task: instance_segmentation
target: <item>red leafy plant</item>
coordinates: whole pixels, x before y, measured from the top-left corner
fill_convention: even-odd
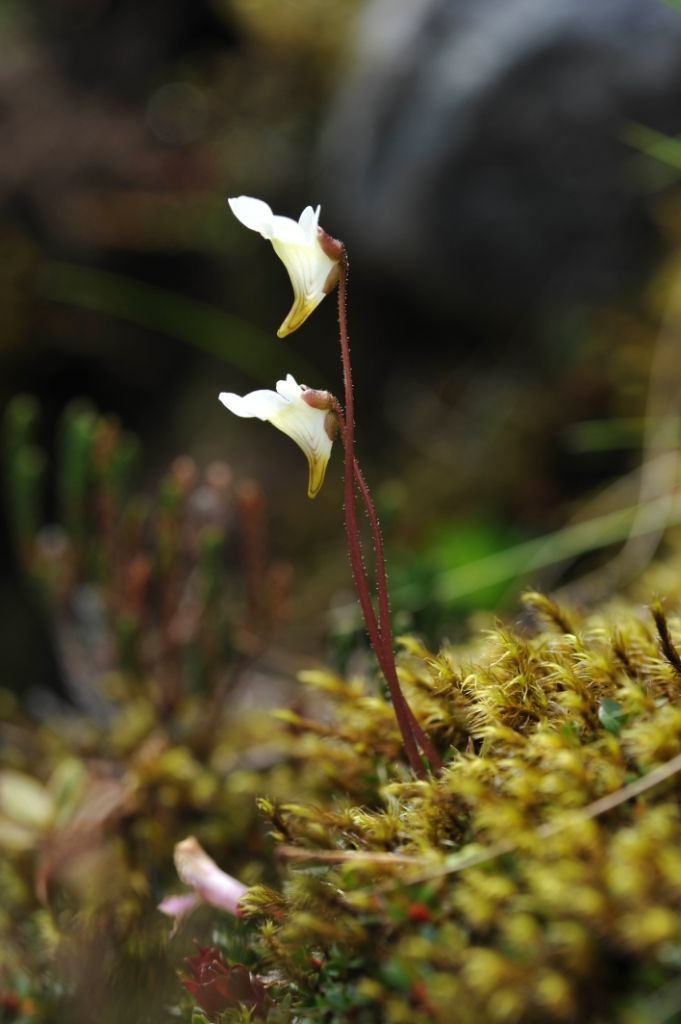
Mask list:
[[[251,1010],[253,1018],[265,1020],[271,1002],[262,982],[242,964],[227,965],[220,950],[214,947],[199,947],[198,952],[185,960],[191,976],[183,980],[183,984],[198,1004],[211,1018],[229,1009],[244,1006]]]

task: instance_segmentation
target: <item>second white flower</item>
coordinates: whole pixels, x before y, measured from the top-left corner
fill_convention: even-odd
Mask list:
[[[309,465],[308,496],[314,498],[322,486],[337,425],[336,417],[332,410],[332,397],[328,392],[311,389],[297,383],[290,373],[285,380],[277,381],[276,390],[257,390],[242,396],[233,393],[223,392],[219,395],[220,401],[234,414],[241,417],[253,417],[269,422],[294,440],[305,454]]]

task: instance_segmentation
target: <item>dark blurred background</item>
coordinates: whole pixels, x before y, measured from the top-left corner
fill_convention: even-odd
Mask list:
[[[269,387],[288,371],[310,385],[341,392],[334,300],[329,298],[299,332],[283,343],[274,335],[291,302],[286,273],[264,241],[231,218],[224,199],[244,193],[264,198],[277,212],[297,217],[304,205],[321,203],[323,227],[346,242],[351,256],[350,320],[357,389],[358,450],[381,509],[391,561],[398,626],[451,636],[473,610],[512,601],[514,573],[456,577],[457,570],[562,526],[583,509],[606,511],[637,500],[629,475],[641,462],[649,374],[680,252],[681,11],[653,0],[207,0],[0,0],[0,406],[18,392],[35,393],[44,409],[40,441],[51,454],[63,409],[81,395],[140,435],[143,485],[151,487],[178,452],[200,461],[225,458],[239,475],[259,479],[267,500],[272,553],[295,566],[292,605],[283,641],[302,656],[319,656],[353,608],[342,531],[340,459],[336,452],[322,493],[313,505],[305,497],[306,471],[301,453],[271,428],[229,417],[217,401],[218,391]],[[1,683],[15,687],[55,672],[48,630],[19,578],[4,530],[0,569]]]

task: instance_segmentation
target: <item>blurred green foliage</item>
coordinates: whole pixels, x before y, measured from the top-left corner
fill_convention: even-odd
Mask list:
[[[302,378],[314,376],[314,370],[306,360],[294,350],[273,347],[270,337],[252,325],[212,306],[180,295],[175,292],[146,284],[112,273],[85,267],[53,263],[44,268],[41,280],[41,293],[49,299],[121,318],[191,345],[230,364],[233,368],[257,380],[272,372],[280,376],[288,372]]]
[[[67,701],[46,706],[35,719],[7,689],[0,690],[0,847],[3,851],[0,991],[25,1006],[28,1020],[87,1020],[93,1000],[100,1006],[99,1020],[117,1021],[124,1005],[145,1019],[163,1019],[165,992],[173,986],[173,975],[163,950],[167,929],[154,907],[171,881],[172,848],[189,828],[215,850],[236,852],[246,875],[261,876],[265,846],[251,787],[260,766],[271,770],[274,791],[289,770],[273,747],[273,725],[249,710],[253,669],[271,643],[286,606],[289,570],[268,560],[264,500],[253,482],[235,482],[227,466],[212,463],[202,474],[189,458],[177,459],[151,498],[135,490],[136,441],[112,418],[81,402],[67,409],[60,428],[56,472],[46,474],[48,459],[36,445],[40,408],[30,396],[18,396],[6,410],[4,436],[5,492],[19,559],[51,628]],[[54,491],[60,522],[45,524],[45,490]],[[148,1007],[148,986],[157,986],[158,1007]],[[269,688],[281,688],[275,672]],[[263,699],[273,699],[261,682]]]

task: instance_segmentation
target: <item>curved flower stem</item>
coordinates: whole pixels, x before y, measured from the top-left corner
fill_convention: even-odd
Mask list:
[[[347,255],[343,249],[339,283],[339,323],[345,394],[345,417],[339,416],[345,452],[344,477],[345,522],[351,566],[358,596],[371,642],[388,685],[409,762],[418,778],[424,778],[424,769],[418,750],[418,741],[436,771],[442,765],[430,742],[419,726],[402,692],[397,675],[391,641],[388,647],[384,628],[379,629],[369,591],[365,566],[363,560],[357,518],[355,484],[359,486],[367,507],[375,541],[378,532],[377,557],[377,576],[382,582],[378,585],[380,617],[389,625],[389,613],[384,559],[380,530],[374,529],[378,524],[374,506],[354,456],[354,400],[346,313],[347,291]]]

